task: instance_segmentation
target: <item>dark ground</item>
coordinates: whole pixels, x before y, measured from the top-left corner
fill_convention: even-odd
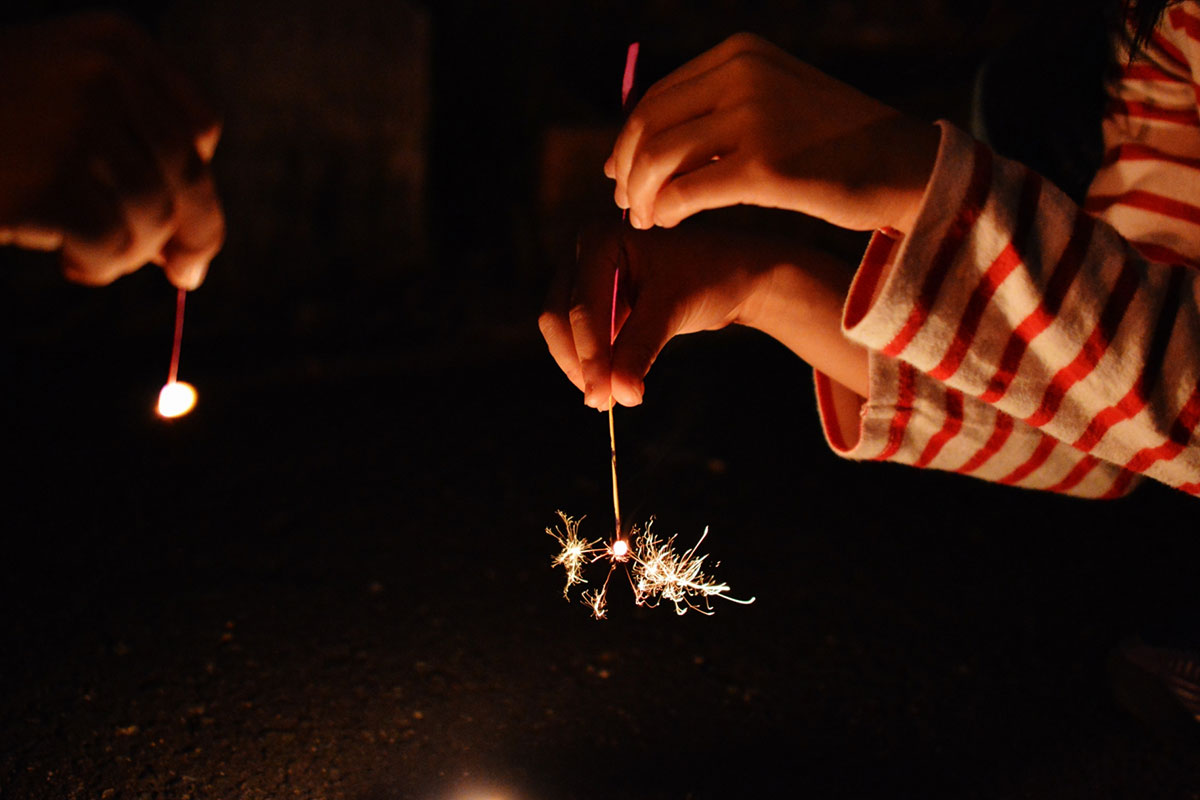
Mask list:
[[[741,333],[677,342],[657,365],[645,407],[618,414],[626,515],[692,538],[710,524],[708,548],[737,594],[758,596],[750,607],[719,603],[715,617],[634,609],[618,583],[607,622],[562,601],[560,575],[550,569],[554,510],[590,515],[594,534],[609,516],[605,418],[583,407],[535,338],[532,314],[507,337],[447,342],[442,353],[393,342],[320,356],[267,339],[185,344],[183,375],[199,387],[202,403],[191,417],[165,424],[149,412],[164,366],[164,345],[105,336],[11,345],[6,377],[3,590],[0,620],[0,798],[346,798],[352,800],[803,797],[1048,798],[1200,797],[1200,767],[1195,756],[1158,740],[1113,704],[1103,668],[1108,649],[1191,596],[1200,555],[1193,500],[1153,486],[1120,503],[1088,503],[997,488],[959,478],[838,461],[819,441],[808,370],[772,343]],[[80,303],[105,305],[107,294],[80,293]],[[169,331],[170,291],[163,286],[164,333]]]

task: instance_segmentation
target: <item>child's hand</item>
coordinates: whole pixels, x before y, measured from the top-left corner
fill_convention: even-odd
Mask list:
[[[642,402],[645,376],[665,344],[676,335],[721,328],[737,322],[766,332],[844,385],[866,396],[866,355],[842,336],[840,326],[841,306],[852,272],[847,265],[797,244],[735,234],[697,231],[623,231],[615,225],[589,228],[580,237],[577,263],[557,276],[538,324],[553,356],[568,378],[583,392],[586,405],[605,410],[611,398],[624,406]],[[614,268],[621,269],[616,321],[617,339],[610,349]]]
[[[731,237],[710,236],[694,232],[622,231],[615,225],[586,229],[580,236],[577,265],[558,274],[538,324],[556,361],[571,381],[584,392],[585,404],[602,410],[608,407],[610,395],[623,406],[641,403],[644,376],[667,341],[677,334],[717,329],[738,321],[760,273],[744,248],[739,251]],[[619,264],[621,271],[616,323],[619,336],[610,351],[610,332],[614,270]]]
[[[606,175],[616,180],[615,199],[637,228],[671,227],[700,210],[742,204],[788,209],[815,216],[844,228],[860,230],[888,227],[907,232],[916,214],[936,153],[939,135],[935,127],[915,121],[808,66],[754,35],[739,34],[694,59],[651,87],[628,119],[605,166]]]
[[[105,284],[152,261],[161,265],[172,282],[185,289],[198,286],[224,238],[225,222],[208,166],[219,138],[219,123],[183,78],[163,58],[151,40],[135,25],[109,15],[90,15],[0,32],[0,76],[5,88],[0,94],[0,243],[61,252],[64,272],[70,279],[87,284]]]

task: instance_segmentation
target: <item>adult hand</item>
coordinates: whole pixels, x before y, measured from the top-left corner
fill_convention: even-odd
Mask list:
[[[189,290],[199,285],[224,240],[225,222],[209,167],[221,131],[216,117],[140,28],[119,17],[96,14],[0,31],[0,79],[6,88],[0,95],[0,243],[61,252],[63,271],[70,280],[92,285],[106,284],[150,262],[160,264],[173,284]]]
[[[634,228],[671,227],[700,210],[739,204],[750,204],[798,211],[856,231],[890,227],[907,233],[914,219],[936,155],[939,134],[934,127],[912,119],[805,64],[756,36],[738,33],[653,85],[630,115],[605,166],[605,173],[616,181],[615,201],[629,212]]]
[[[615,225],[587,228],[580,237],[577,263],[557,274],[538,324],[554,358],[567,377],[583,392],[586,405],[604,410],[612,399],[625,406],[641,403],[646,375],[665,344],[676,335],[740,324],[763,330],[844,385],[866,396],[866,354],[840,334],[841,305],[853,271],[847,264],[795,243],[731,233],[690,230],[623,231]],[[620,266],[615,342],[610,346],[614,270]]]

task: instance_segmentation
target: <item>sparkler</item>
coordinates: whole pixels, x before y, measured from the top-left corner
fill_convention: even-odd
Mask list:
[[[186,290],[181,288],[177,292],[176,316],[172,352],[167,383],[160,390],[157,406],[157,413],[164,418],[175,418],[189,413],[196,403],[196,391],[191,384],[177,380],[183,325]]]
[[[626,565],[636,605],[656,608],[663,599],[670,601],[679,616],[691,610],[707,615],[714,613],[709,598],[717,597],[741,604],[752,604],[755,599],[741,600],[728,595],[729,585],[715,582],[703,569],[707,555],[697,555],[697,549],[708,535],[708,527],[693,547],[679,554],[674,548],[676,535],[661,541],[651,530],[652,518],[641,531],[635,526],[623,538],[619,500],[613,399],[610,393],[608,411],[615,535],[609,543],[602,545],[602,539],[589,540],[578,534],[583,517],[577,520],[558,510],[562,527],[546,528],[546,533],[555,538],[562,549],[552,562],[552,567],[562,566],[567,574],[563,594],[569,601],[571,586],[588,583],[581,573],[591,563],[606,561],[610,567],[600,588],[583,590],[581,600],[590,607],[594,618],[603,619],[607,614],[607,591],[610,578],[619,565]],[[639,44],[635,41],[628,48],[622,84],[622,109],[627,110],[634,83]],[[620,268],[619,263],[614,269],[610,327],[610,348],[615,344]]]
[[[579,534],[579,527],[584,518],[576,520],[559,510],[560,525],[545,531],[559,543],[561,550],[552,562],[552,567],[562,566],[567,574],[563,594],[569,601],[571,587],[589,582],[582,575],[587,565],[605,561],[609,565],[604,581],[598,588],[583,590],[580,600],[590,607],[594,618],[603,619],[607,614],[607,591],[610,577],[619,565],[627,564],[635,605],[655,608],[664,600],[672,602],[676,614],[683,615],[690,609],[707,616],[714,613],[710,600],[715,597],[744,605],[753,603],[755,598],[741,599],[730,596],[728,584],[718,582],[704,571],[707,555],[698,555],[697,550],[708,534],[707,527],[695,545],[681,553],[676,550],[674,534],[663,541],[652,529],[652,518],[641,531],[635,526],[626,538],[618,538],[604,545],[600,539],[589,540]]]

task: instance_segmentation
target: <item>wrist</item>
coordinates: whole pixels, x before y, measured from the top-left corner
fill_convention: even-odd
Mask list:
[[[901,115],[890,123],[885,140],[882,186],[886,187],[880,200],[879,218],[881,222],[876,228],[890,228],[903,234],[910,234],[920,212],[924,198],[937,158],[941,137],[939,127]]]

